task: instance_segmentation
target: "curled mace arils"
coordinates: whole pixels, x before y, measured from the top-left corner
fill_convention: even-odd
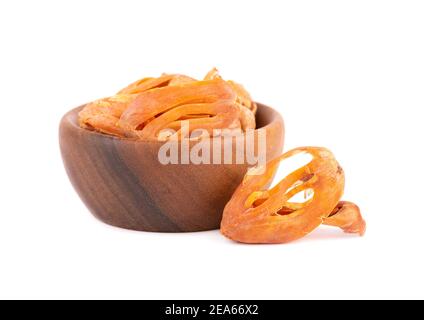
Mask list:
[[[175,135],[179,137],[181,133],[180,123],[183,119],[189,121],[190,130],[193,131],[197,129],[206,130],[211,137],[213,134],[213,130],[220,128],[242,128],[241,124],[243,120],[240,119],[240,111],[234,103],[225,100],[219,102],[209,103],[188,104],[173,108],[159,117],[156,117],[145,125],[143,129],[138,132],[138,136],[142,139],[150,140],[159,138],[161,140],[159,135],[162,130],[169,129],[176,131]],[[254,122],[250,122],[250,127],[242,129],[254,128]]]
[[[224,81],[216,69],[212,69],[202,81],[181,74],[164,74],[157,78],[144,78],[133,83],[118,92],[115,96],[95,101],[86,105],[80,113],[79,118],[80,125],[85,128],[114,136],[145,140],[153,140],[162,139],[161,130],[168,129],[179,131],[182,121],[187,121],[191,132],[197,129],[203,129],[210,133],[214,129],[239,129],[244,130],[255,129],[256,125],[255,120],[256,105],[252,100],[248,92],[240,85],[232,81]]]
[[[248,92],[242,85],[235,82],[231,80],[230,80],[226,82],[229,84],[236,94],[237,98],[237,102],[241,105],[246,107],[254,113],[256,113],[257,107],[256,103],[253,101],[249,93]],[[222,81],[222,77],[219,75],[219,71],[215,68],[214,68],[205,76],[204,80],[208,80],[221,79]]]
[[[363,234],[365,230],[365,223],[356,205],[346,202],[338,202],[343,194],[345,181],[344,172],[330,151],[324,148],[312,147],[305,147],[292,150],[268,163],[263,174],[257,174],[257,172],[248,172],[243,181],[225,207],[221,227],[221,232],[230,239],[245,243],[286,243],[304,237],[323,223],[328,225],[340,227],[347,232]],[[309,153],[313,158],[308,164],[291,173],[274,187],[268,190],[264,190],[271,181],[281,161],[301,152]],[[292,201],[293,197],[302,192],[313,192],[313,196],[308,200],[302,203]]]
[[[88,129],[115,136],[122,137],[126,134],[125,130],[117,125],[118,121],[130,102],[131,103],[136,97],[136,95],[126,94],[120,94],[108,98],[97,100],[86,105],[79,114],[79,122],[81,127]]]

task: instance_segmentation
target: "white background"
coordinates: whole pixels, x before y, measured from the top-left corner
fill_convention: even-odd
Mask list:
[[[424,19],[424,3],[420,1],[149,1],[0,1],[0,20],[1,161],[0,170],[0,298],[232,298],[245,299],[268,298],[424,298],[423,226],[424,222],[423,197]],[[277,108],[286,120],[286,150],[302,145],[322,145],[333,150],[347,174],[345,198],[359,204],[368,223],[368,231],[364,238],[346,235],[336,229],[320,229],[302,240],[287,245],[259,246],[238,245],[224,238],[216,231],[193,234],[154,234],[121,230],[104,225],[91,216],[70,185],[62,165],[58,145],[58,126],[61,116],[69,109],[91,100],[111,94],[136,79],[165,72],[177,72],[199,77],[216,65],[225,78],[241,81],[257,100]]]

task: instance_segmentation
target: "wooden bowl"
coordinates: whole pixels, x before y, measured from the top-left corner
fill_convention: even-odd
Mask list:
[[[223,210],[236,188],[241,182],[248,168],[248,164],[176,164],[162,165],[158,159],[158,152],[163,143],[158,141],[137,141],[117,138],[80,128],[78,124],[78,113],[82,107],[78,107],[66,114],[60,123],[60,144],[62,156],[67,173],[74,187],[82,200],[95,217],[108,224],[123,228],[143,231],[164,232],[191,232],[217,229],[220,225]],[[266,132],[266,159],[271,159],[281,154],[284,141],[284,123],[279,113],[271,108],[258,103],[257,126]]]

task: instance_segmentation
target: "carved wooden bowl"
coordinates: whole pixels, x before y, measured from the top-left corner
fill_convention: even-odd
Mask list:
[[[62,156],[67,173],[74,187],[83,201],[94,216],[106,223],[115,226],[134,230],[160,232],[190,232],[210,230],[219,228],[223,210],[236,188],[241,182],[249,166],[248,164],[161,164],[158,159],[158,153],[164,142],[156,141],[136,141],[117,138],[80,128],[78,124],[78,113],[81,107],[71,111],[64,116],[60,125],[60,144]],[[258,104],[256,137],[259,129],[266,132],[266,158],[271,159],[281,154],[284,141],[284,121],[278,112],[267,106]]]

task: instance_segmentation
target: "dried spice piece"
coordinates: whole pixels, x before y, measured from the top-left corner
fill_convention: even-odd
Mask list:
[[[236,128],[240,128],[241,123],[240,118],[242,115],[239,108],[231,101],[222,101],[224,102],[207,103],[193,104],[189,104],[174,108],[169,111],[162,114],[146,124],[144,128],[140,131],[139,136],[142,139],[157,139],[161,130],[168,129],[172,129],[176,131],[175,135],[180,135],[181,131],[181,121],[189,121],[190,130],[193,131],[199,129],[206,130],[211,137],[214,129]],[[254,123],[252,123],[250,128],[254,128]]]
[[[168,85],[171,86],[179,85],[187,83],[189,83],[197,81],[197,80],[188,76],[184,75],[174,75],[174,76],[171,80]]]
[[[252,101],[252,99],[250,95],[242,85],[230,80],[229,79],[228,83],[236,93],[237,97],[237,102],[243,106],[244,106],[250,110],[254,113],[256,113],[257,109],[257,105],[256,103]]]
[[[85,106],[78,116],[81,127],[124,138],[154,140],[165,137],[171,138],[171,136],[161,134],[161,130],[168,129],[180,131],[181,127],[181,121],[188,121],[190,132],[197,129],[203,129],[210,133],[214,129],[236,129],[247,130],[256,128],[255,116],[256,106],[249,94],[242,86],[232,81],[224,81],[216,69],[212,69],[202,82],[185,75],[175,74],[164,74],[157,78],[144,78],[133,83],[120,91],[115,96],[95,101]]]
[[[304,237],[324,222],[328,224],[341,227],[350,232],[358,229],[358,216],[352,213],[350,206],[343,205],[339,210],[333,211],[338,204],[344,190],[344,172],[330,151],[324,148],[312,147],[304,147],[292,150],[268,163],[263,174],[258,174],[257,170],[248,172],[244,179],[225,208],[221,228],[221,232],[230,239],[245,243],[284,243]],[[308,164],[291,173],[273,188],[266,190],[266,186],[271,182],[280,162],[294,155],[303,152],[309,153],[313,158]],[[293,197],[300,193],[314,193],[311,198],[302,203],[292,201]]]
[[[220,101],[227,101],[230,103],[235,103],[236,95],[229,85],[224,80],[213,80],[209,81],[201,81],[175,86],[169,86],[148,91],[139,94],[135,100],[131,103],[123,114],[118,125],[129,130],[141,130],[146,122],[174,108],[188,104],[214,103]]]
[[[362,236],[365,234],[366,228],[366,223],[361,214],[358,206],[353,203],[345,201],[341,201],[331,213],[324,221],[323,224],[331,226],[339,227],[347,233],[356,233]]]
[[[133,101],[136,97],[136,95],[126,94],[119,94],[108,98],[97,100],[86,105],[79,114],[79,120],[80,126],[87,129],[94,130],[107,134],[120,137],[125,137],[127,134],[124,129],[118,126],[117,124],[122,114],[126,109],[129,103]]]
[[[135,82],[118,92],[118,94],[135,94],[147,91],[153,89],[163,87],[170,85],[177,85],[197,81],[190,77],[184,75],[174,74],[169,75],[164,73],[161,77],[155,78],[144,78]]]
[[[240,84],[236,83],[235,81],[229,80],[227,82],[232,88],[235,92],[237,97],[237,101],[240,105],[244,106],[250,110],[254,113],[256,113],[257,109],[257,105],[256,104],[252,99],[250,95],[246,89]],[[219,71],[215,68],[214,68],[205,76],[204,80],[207,80],[222,79],[222,78],[219,73]]]

